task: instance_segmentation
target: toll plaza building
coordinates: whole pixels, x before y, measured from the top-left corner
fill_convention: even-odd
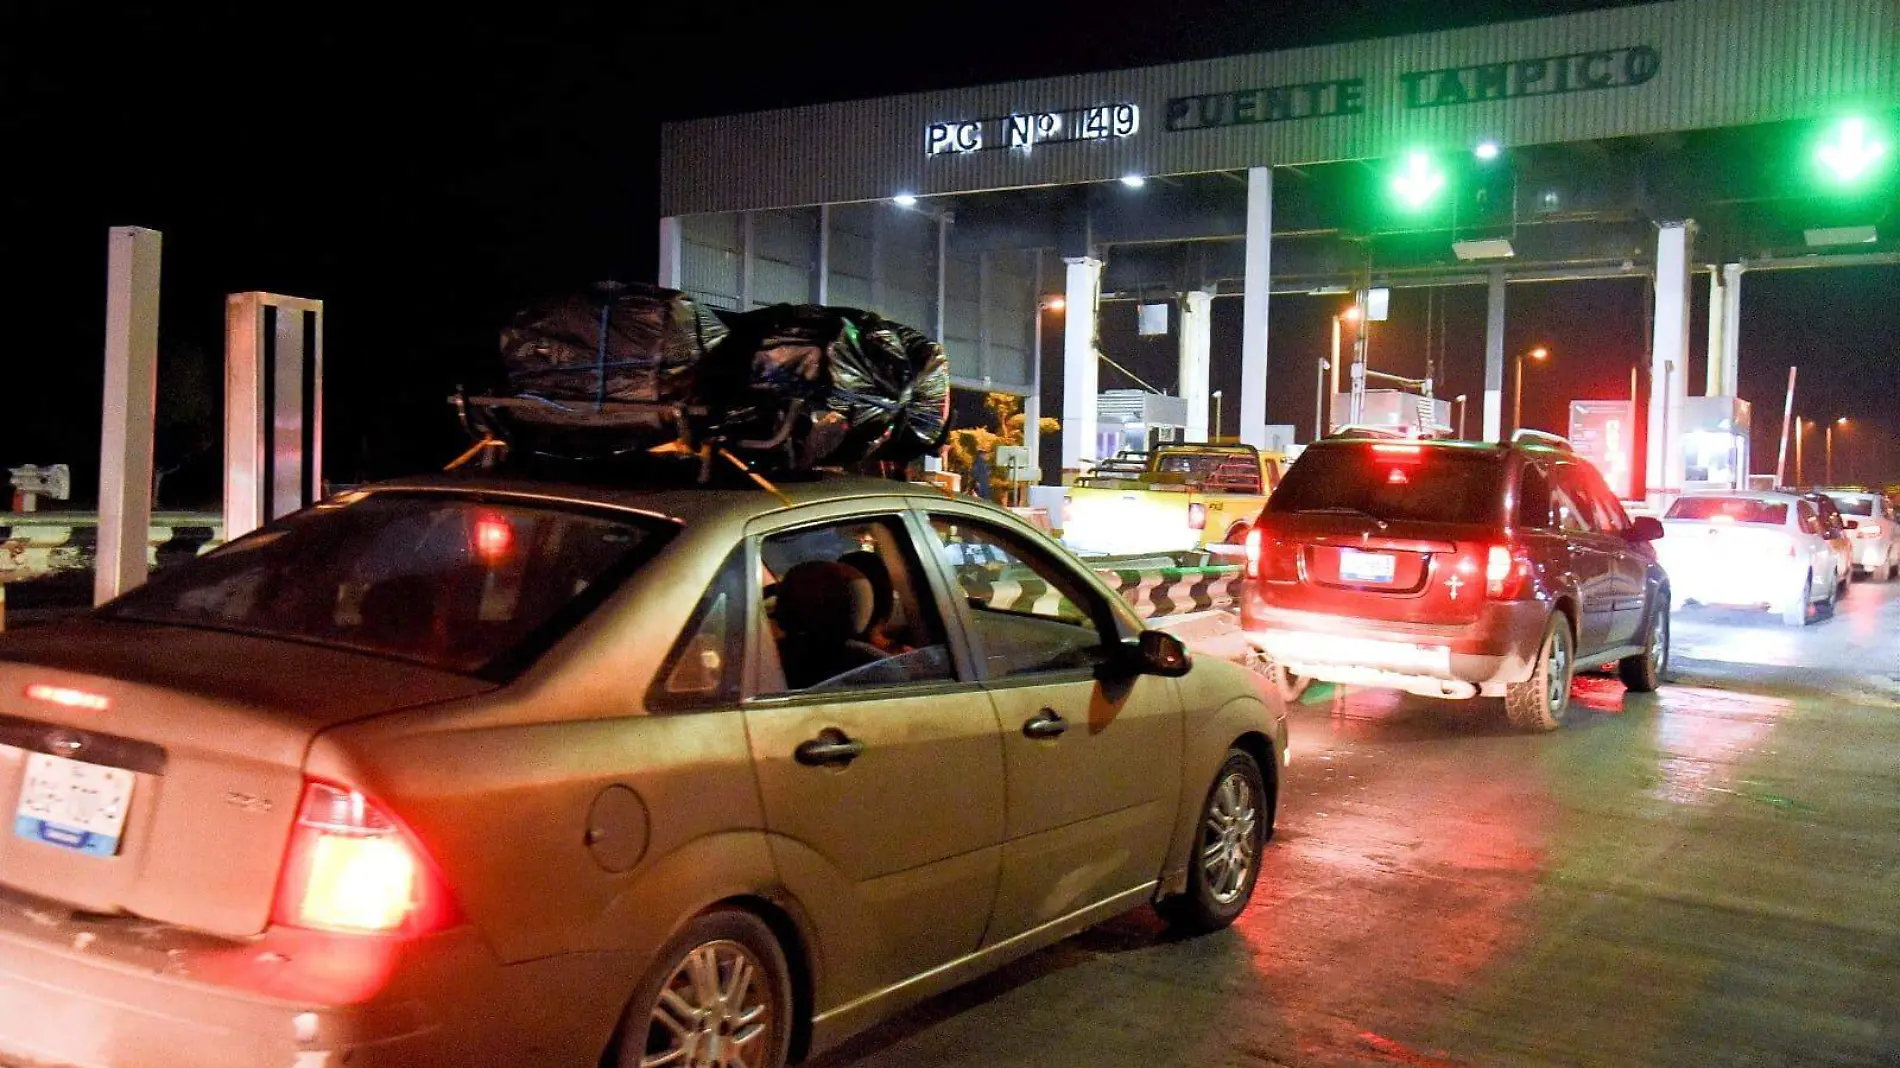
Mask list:
[[[1176,387],[1188,441],[1221,432],[1264,448],[1288,435],[1268,412],[1331,426],[1367,414],[1353,387],[1387,385],[1354,350],[1366,331],[1347,322],[1394,290],[1453,286],[1483,297],[1482,388],[1469,397],[1472,436],[1500,439],[1517,400],[1505,338],[1513,289],[1529,284],[1623,277],[1646,291],[1625,440],[1607,444],[1633,462],[1626,493],[1738,483],[1749,471],[1750,406],[1738,399],[1738,328],[1747,274],[1767,270],[1900,263],[1896,135],[1900,128],[1900,6],[1856,0],[1676,0],[1667,3],[1261,54],[670,123],[663,132],[659,281],[715,306],[740,309],[787,301],[861,306],[932,332],[946,343],[957,388],[1020,395],[1027,411],[1061,417],[1060,447],[1047,443],[1042,481],[1089,465],[1118,439],[1100,424],[1103,321],[1139,309],[1179,347]],[[1272,301],[1317,295],[1345,309],[1346,352],[1278,351],[1269,327]],[[1394,390],[1425,405],[1423,418],[1446,421],[1446,399],[1415,379]],[[1707,289],[1707,330],[1691,330],[1691,297]],[[1218,307],[1239,333],[1210,329]]]

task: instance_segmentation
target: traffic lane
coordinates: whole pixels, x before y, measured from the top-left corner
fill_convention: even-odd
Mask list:
[[[1489,705],[1430,702],[1368,691],[1341,694],[1295,710],[1280,832],[1266,854],[1259,893],[1234,930],[1199,939],[1171,941],[1147,912],[1133,913],[932,1001],[823,1058],[821,1065],[1394,1065],[1891,1064],[1900,1045],[1899,888],[1893,830],[1900,822],[1894,755],[1900,748],[1900,705],[1851,702],[1772,676],[1773,668],[1692,664],[1657,696],[1628,695],[1609,677],[1578,680],[1579,723],[1549,736],[1511,734]]]
[[[1778,615],[1729,609],[1686,608],[1672,616],[1674,652],[1679,658],[1770,666],[1787,669],[1790,679],[1824,688],[1836,682],[1839,675],[1879,684],[1876,689],[1891,689],[1900,682],[1900,582],[1855,582],[1830,615],[1799,628],[1782,625]]]

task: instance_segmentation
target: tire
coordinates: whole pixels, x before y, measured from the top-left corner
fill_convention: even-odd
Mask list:
[[[1644,693],[1654,692],[1664,680],[1668,666],[1670,646],[1671,618],[1666,592],[1652,603],[1648,634],[1643,653],[1622,659],[1617,665],[1618,673],[1626,689],[1631,692]]]
[[[1154,910],[1174,931],[1189,934],[1204,934],[1228,927],[1248,905],[1258,879],[1261,853],[1271,828],[1273,808],[1260,767],[1251,755],[1237,748],[1231,749],[1214,779],[1200,813],[1190,857],[1188,886],[1184,892],[1156,901]]]
[[[751,912],[719,910],[697,917],[666,946],[630,1001],[615,1040],[618,1068],[635,1068],[671,1053],[686,1052],[676,1063],[746,1064],[749,1068],[785,1068],[792,1029],[793,997],[789,969],[782,949],[766,924]],[[748,972],[738,979],[736,991],[728,989],[742,960]],[[711,991],[700,989],[708,975],[715,980]]]
[[[1813,575],[1811,570],[1804,581],[1804,588],[1794,608],[1783,610],[1782,619],[1784,625],[1794,627],[1804,627],[1809,620],[1812,597]]]
[[[1574,677],[1574,640],[1567,618],[1559,613],[1552,616],[1539,649],[1538,662],[1530,678],[1524,682],[1507,685],[1505,703],[1507,720],[1520,730],[1550,731],[1562,726],[1570,706],[1570,687]]]

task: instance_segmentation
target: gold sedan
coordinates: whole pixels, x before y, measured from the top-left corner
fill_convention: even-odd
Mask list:
[[[115,1066],[599,1065],[776,1067],[833,1044],[900,1008],[1144,903],[1191,932],[1224,928],[1247,906],[1274,818],[1286,740],[1284,710],[1232,664],[1191,660],[1178,639],[1144,626],[1084,565],[1011,513],[906,484],[821,475],[783,487],[588,486],[445,475],[349,492],[167,572],[80,622],[0,637],[0,802],[14,817],[0,844],[0,1059]]]

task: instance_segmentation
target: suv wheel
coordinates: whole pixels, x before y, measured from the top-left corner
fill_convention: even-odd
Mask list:
[[[1232,749],[1214,779],[1202,809],[1189,860],[1188,886],[1184,892],[1157,900],[1155,910],[1173,929],[1197,935],[1228,927],[1248,905],[1258,877],[1261,853],[1270,829],[1273,809],[1260,767],[1251,755],[1239,748]]]
[[[1537,665],[1529,679],[1524,682],[1507,686],[1505,702],[1507,716],[1511,724],[1519,729],[1549,731],[1561,726],[1569,709],[1570,690],[1574,675],[1574,644],[1567,618],[1560,613],[1553,615],[1547,626]]]
[[[1618,661],[1618,672],[1625,687],[1628,691],[1643,693],[1653,692],[1663,680],[1668,666],[1670,638],[1670,616],[1668,591],[1662,591],[1653,601],[1651,608],[1651,619],[1644,652]]]

